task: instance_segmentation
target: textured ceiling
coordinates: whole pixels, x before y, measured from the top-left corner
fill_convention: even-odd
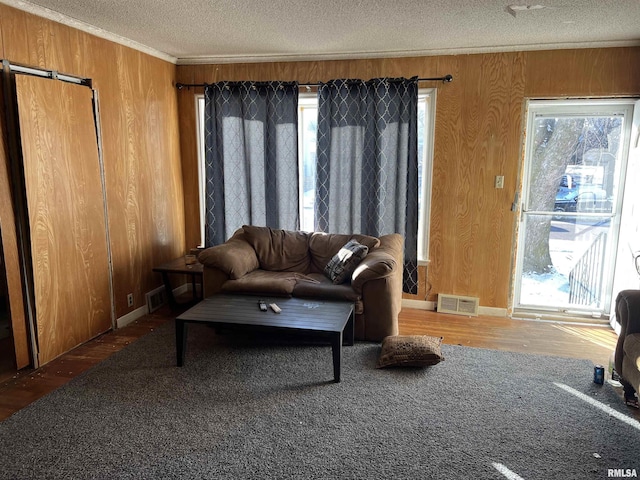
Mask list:
[[[541,0],[537,5],[548,7],[516,11],[515,17],[507,10],[508,5],[525,6],[526,2],[515,0],[269,0],[29,0],[0,0],[4,3],[92,31],[93,27],[118,36],[167,55],[180,63],[196,63],[200,61],[243,61],[322,58],[345,58],[420,55],[450,53],[597,46],[640,45],[640,0]]]

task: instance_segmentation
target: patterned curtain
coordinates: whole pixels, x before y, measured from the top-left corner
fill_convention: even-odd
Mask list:
[[[409,79],[337,80],[320,85],[318,93],[318,110],[315,223],[315,230],[338,233],[358,233],[376,236],[392,233],[399,233],[405,236],[405,257],[403,290],[408,293],[417,294],[418,173],[417,154],[417,105],[418,93],[417,78]]]
[[[205,87],[205,155],[206,197],[205,247],[223,243],[238,228],[245,224],[257,225],[294,230],[299,228],[297,120],[298,84],[294,82],[270,82],[266,83],[246,82],[222,82]]]

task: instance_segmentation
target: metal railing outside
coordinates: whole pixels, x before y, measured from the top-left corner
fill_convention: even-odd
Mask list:
[[[597,306],[600,302],[600,296],[602,288],[603,274],[607,234],[602,231],[594,240],[590,246],[578,261],[569,274],[569,303],[574,305]]]

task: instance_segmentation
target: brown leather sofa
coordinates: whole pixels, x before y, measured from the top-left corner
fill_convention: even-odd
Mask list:
[[[617,344],[615,354],[615,367],[616,371],[622,378],[623,384],[628,383],[625,386],[625,397],[629,396],[629,384],[636,392],[640,392],[640,290],[624,290],[618,294],[615,307],[616,317],[621,326],[621,332]]]
[[[362,235],[325,234],[271,229],[267,227],[244,226],[223,244],[205,249],[199,254],[198,259],[203,265],[203,288],[205,297],[220,293],[234,293],[346,300],[353,301],[355,305],[355,339],[380,342],[385,336],[398,334],[398,315],[401,309],[402,292],[403,238],[400,234],[385,235],[378,238]],[[369,252],[359,264],[347,282],[335,286],[323,272],[330,259],[352,238],[369,248]]]

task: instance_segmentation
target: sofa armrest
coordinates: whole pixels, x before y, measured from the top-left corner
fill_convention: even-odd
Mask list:
[[[375,251],[367,255],[359,264],[352,275],[351,284],[353,289],[361,295],[364,283],[372,280],[384,278],[391,275],[397,267],[395,260],[389,253],[382,251]]]
[[[222,290],[222,286],[229,280],[229,276],[223,271],[213,267],[204,266],[203,270],[202,287],[203,294],[202,299],[220,293]]]
[[[615,305],[616,320],[621,324],[621,330],[616,347],[614,359],[616,371],[622,376],[622,368],[624,352],[623,351],[624,342],[627,335],[640,333],[640,290],[624,290],[618,294]]]
[[[380,236],[380,246],[376,248],[361,262],[360,271],[355,271],[351,286],[362,296],[363,308],[362,337],[374,341],[380,341],[386,336],[398,334],[398,316],[402,306],[402,289],[404,246],[403,236],[396,234]]]
[[[394,275],[397,271],[402,269],[403,247],[403,237],[397,233],[380,237],[380,246],[373,249],[368,254],[360,263],[352,275],[351,282],[352,287],[357,293],[362,294],[362,290],[365,283],[372,280],[380,279]]]
[[[636,333],[640,333],[640,290],[624,290],[619,293],[616,302],[616,317],[621,325],[621,336]]]
[[[224,243],[204,250],[198,255],[198,259],[204,266],[218,269],[225,273],[230,279],[238,279],[250,272],[255,270],[260,266],[255,251],[252,246],[243,239],[235,235]]]

